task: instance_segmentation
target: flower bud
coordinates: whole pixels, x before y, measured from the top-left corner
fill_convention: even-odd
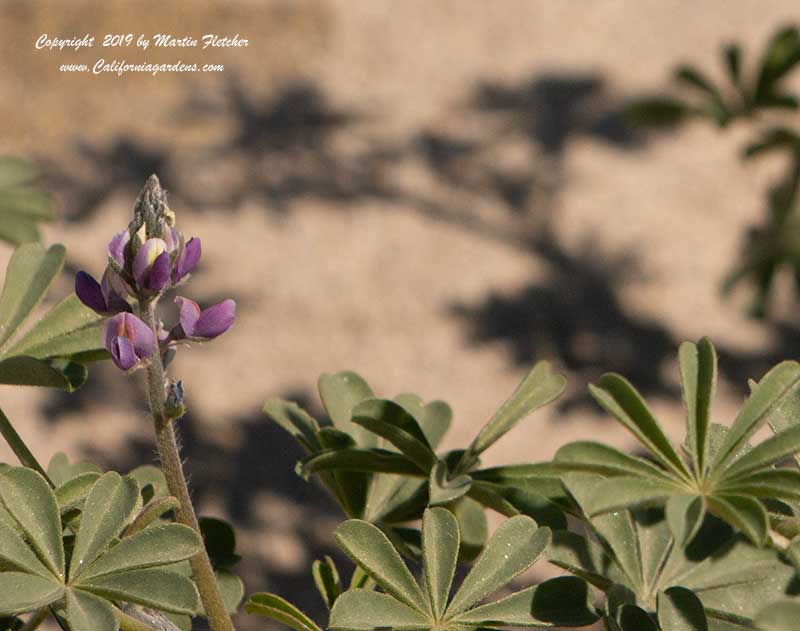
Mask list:
[[[82,303],[102,315],[110,315],[131,310],[130,305],[124,297],[128,293],[123,282],[111,268],[107,268],[99,284],[89,273],[82,271],[77,273],[75,283],[75,293]]]
[[[173,285],[179,282],[194,270],[201,256],[201,243],[199,238],[192,237],[184,246],[173,267],[171,277]]]
[[[135,367],[139,362],[148,358],[157,350],[157,343],[154,333],[142,320],[130,313],[121,313],[106,321],[104,331],[104,345],[111,355],[113,361],[121,369],[126,371]]]
[[[115,235],[111,240],[108,246],[108,252],[110,257],[113,258],[120,267],[124,267],[125,263],[125,259],[124,255],[126,246],[130,240],[130,235],[128,230],[123,230]]]
[[[175,300],[179,307],[180,313],[180,330],[176,339],[187,338],[200,341],[214,338],[226,332],[234,324],[236,306],[234,300],[227,299],[202,311],[197,303],[189,299],[177,296]]]
[[[170,274],[170,258],[166,243],[162,239],[152,238],[144,242],[135,255],[132,268],[134,278],[139,288],[157,292],[164,288],[169,280]]]

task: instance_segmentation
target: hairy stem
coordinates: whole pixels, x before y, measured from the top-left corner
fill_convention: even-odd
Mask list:
[[[158,451],[162,469],[170,492],[179,502],[180,506],[176,513],[178,521],[194,529],[200,537],[200,529],[190,496],[183,469],[172,419],[165,413],[165,379],[164,368],[160,353],[156,350],[151,359],[147,372],[148,394],[149,405],[154,423]],[[201,546],[200,551],[190,560],[193,574],[210,625],[213,631],[234,631],[232,620],[224,605],[213,569],[205,547]],[[141,317],[157,336],[157,330],[155,312],[155,302],[142,306]]]

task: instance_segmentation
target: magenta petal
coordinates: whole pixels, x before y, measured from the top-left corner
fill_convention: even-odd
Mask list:
[[[125,317],[125,328],[126,336],[130,341],[137,355],[141,360],[150,357],[156,349],[156,337],[153,331],[141,320],[132,314],[123,314]]]
[[[113,237],[109,244],[108,249],[109,254],[121,267],[124,266],[124,255],[125,247],[130,239],[130,235],[128,231],[124,230]]]
[[[192,237],[185,245],[183,250],[172,272],[172,281],[176,283],[192,272],[198,263],[201,256],[201,243],[200,238]]]
[[[154,291],[161,291],[170,279],[170,257],[168,252],[164,250],[156,259],[147,275],[146,285],[147,289]]]
[[[117,337],[112,342],[110,350],[111,355],[114,362],[119,368],[125,371],[129,370],[136,365],[139,360],[131,343],[124,337]]]
[[[75,283],[75,293],[82,303],[88,307],[99,313],[104,313],[108,311],[106,300],[100,284],[90,275],[84,271],[80,271],[76,274]]]
[[[228,299],[202,311],[194,327],[193,337],[213,338],[224,333],[232,326],[235,319],[236,304],[233,300]]]
[[[152,330],[136,316],[130,313],[120,313],[106,321],[104,329],[104,345],[111,355],[116,365],[124,370],[128,370],[140,360],[150,357],[156,349],[156,338]]]
[[[179,308],[179,316],[181,328],[186,336],[191,337],[201,313],[201,311],[198,304],[190,299],[178,296],[175,301]]]

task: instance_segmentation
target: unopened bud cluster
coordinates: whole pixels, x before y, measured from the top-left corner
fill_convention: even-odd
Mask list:
[[[76,275],[75,292],[84,304],[107,318],[104,331],[104,344],[116,365],[124,371],[139,367],[157,351],[163,352],[176,343],[187,341],[205,341],[221,335],[231,327],[235,318],[235,302],[229,299],[205,309],[190,299],[179,296],[175,298],[180,314],[178,323],[168,331],[158,322],[155,331],[139,318],[142,310],[151,308],[167,290],[184,283],[200,261],[202,243],[195,236],[187,240],[175,227],[175,216],[169,208],[156,175],[148,179],[136,202],[133,219],[128,228],[115,235],[108,245],[108,263],[100,282],[83,270]]]

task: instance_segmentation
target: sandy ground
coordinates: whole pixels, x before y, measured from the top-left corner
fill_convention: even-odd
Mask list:
[[[68,245],[69,269],[53,295],[65,295],[77,268],[100,273],[109,236],[124,227],[136,191],[150,171],[159,172],[184,231],[203,239],[203,264],[187,292],[203,304],[231,296],[239,303],[237,326],[213,344],[181,352],[172,371],[185,382],[191,411],[182,432],[197,501],[204,513],[226,515],[237,523],[248,591],[279,590],[320,616],[308,571],[313,558],[332,549],[331,531],[339,518],[325,497],[291,472],[300,450],[262,419],[258,409],[269,395],[297,398],[319,413],[314,387],[318,374],[348,368],[360,372],[385,396],[408,390],[450,402],[457,416],[446,446],[465,445],[535,361],[547,357],[566,371],[571,385],[563,404],[537,414],[485,455],[490,464],[546,459],[564,442],[591,436],[629,447],[631,440],[585,399],[585,384],[606,370],[621,371],[642,387],[674,437],[683,431],[674,351],[680,341],[708,334],[720,347],[722,374],[714,416],[728,423],[744,395],[746,377],[757,377],[775,359],[798,355],[792,300],[784,295],[775,321],[759,324],[743,317],[744,294],[723,302],[718,285],[737,257],[744,229],[761,217],[763,192],[783,166],[776,160],[745,166],[735,156],[750,134],[745,126],[721,134],[698,123],[669,134],[638,134],[620,124],[619,110],[629,99],[664,88],[673,65],[689,59],[715,71],[718,45],[735,38],[752,54],[775,28],[798,17],[793,1],[455,2],[305,1],[165,3],[27,2],[7,0],[0,5],[1,152],[41,160],[62,217],[46,229],[47,240]],[[123,470],[152,459],[153,449],[137,380],[103,365],[76,396],[0,387],[0,403],[43,461],[59,450]],[[36,36],[84,34],[110,33],[240,34],[252,42],[247,49],[213,51],[92,51],[54,53],[33,48]],[[226,64],[222,74],[94,76],[58,72],[59,63],[90,63],[99,57]],[[265,624],[242,620],[240,629],[264,628]],[[0,246],[3,267],[10,249]]]

